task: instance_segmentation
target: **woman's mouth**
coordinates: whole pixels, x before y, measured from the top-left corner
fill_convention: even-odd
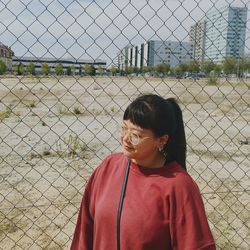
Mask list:
[[[123,143],[123,148],[127,151],[133,151],[134,149],[134,148],[127,145],[124,145]]]

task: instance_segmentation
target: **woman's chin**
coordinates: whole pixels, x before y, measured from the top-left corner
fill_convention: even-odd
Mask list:
[[[134,149],[129,147],[123,146],[123,151],[124,155],[126,155],[128,157],[134,156],[132,155],[136,152],[135,151]]]

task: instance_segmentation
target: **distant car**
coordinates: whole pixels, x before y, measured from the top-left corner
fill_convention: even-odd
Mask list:
[[[190,76],[186,79],[195,80],[199,80],[199,77],[194,75]]]

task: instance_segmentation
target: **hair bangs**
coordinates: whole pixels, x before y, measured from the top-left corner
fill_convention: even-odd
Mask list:
[[[155,119],[152,117],[152,111],[150,107],[144,102],[138,102],[136,103],[131,103],[125,111],[124,113],[123,120],[130,120],[132,123],[137,125],[142,128],[149,129],[152,127],[151,121]]]

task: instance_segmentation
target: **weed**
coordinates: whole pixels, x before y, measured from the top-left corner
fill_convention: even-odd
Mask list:
[[[34,159],[38,158],[42,158],[42,155],[40,153],[36,152],[31,152],[30,157],[31,160]]]
[[[40,121],[42,122],[42,126],[47,126],[47,125],[44,121]]]
[[[36,158],[37,155],[33,152],[31,152],[30,157],[32,159]]]
[[[77,135],[71,134],[70,134],[68,138],[64,139],[64,143],[66,144],[67,148],[67,152],[68,156],[71,156],[80,155],[87,150],[87,148],[86,144],[79,139]]]
[[[115,107],[112,107],[111,110],[112,113],[115,113],[116,111]]]
[[[64,106],[58,106],[57,109],[60,115],[64,115],[68,113],[68,109]]]
[[[4,120],[5,118],[9,118],[12,112],[12,111],[11,107],[8,106],[5,111],[0,111],[0,122]]]
[[[74,107],[73,110],[74,114],[78,114],[77,115],[82,113],[79,107]]]
[[[32,101],[29,105],[30,108],[35,108],[36,106],[36,105],[35,101]]]
[[[49,148],[45,147],[44,146],[43,155],[43,156],[47,156],[51,155],[51,151],[50,153]]]
[[[57,153],[60,157],[65,156],[73,157],[76,156],[82,156],[82,155],[87,149],[87,148],[86,144],[79,139],[77,135],[71,134],[70,134],[68,138],[65,138],[63,139],[63,143],[59,142],[56,143],[57,150],[56,151]],[[66,150],[65,148],[66,145]]]

